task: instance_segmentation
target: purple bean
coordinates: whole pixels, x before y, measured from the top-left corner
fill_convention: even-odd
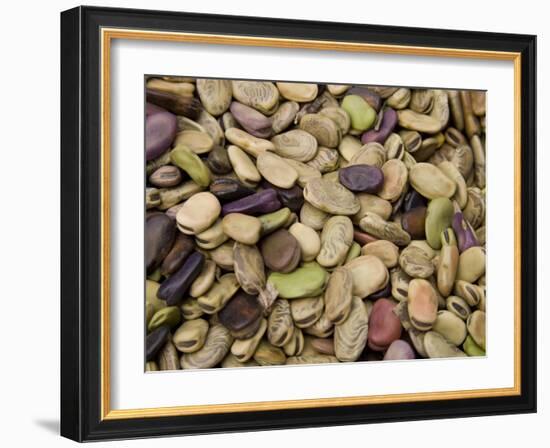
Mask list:
[[[232,202],[223,205],[222,210],[222,216],[231,213],[240,213],[252,215],[259,215],[275,211],[281,208],[281,204],[277,197],[277,192],[273,189],[266,189],[259,192]]]
[[[157,158],[169,148],[175,137],[177,130],[177,121],[175,115],[153,104],[147,103],[146,108],[146,121],[145,125],[146,129],[145,135],[146,153],[146,160],[148,161]]]
[[[360,164],[343,168],[339,170],[339,179],[340,183],[353,192],[362,192],[375,194],[382,188],[384,181],[384,176],[382,171],[379,167],[364,164]]]
[[[272,124],[271,119],[265,116],[256,110],[243,104],[233,101],[230,106],[230,111],[237,122],[250,134],[260,138],[268,138],[272,132]]]
[[[399,339],[392,342],[388,348],[384,356],[383,360],[402,360],[415,359],[415,355],[414,351],[410,345],[404,340]]]
[[[453,229],[455,233],[458,245],[459,252],[461,253],[471,247],[480,246],[476,236],[475,232],[472,227],[464,218],[462,212],[459,211],[454,214],[452,224]]]
[[[147,335],[145,343],[146,361],[152,361],[160,350],[165,344],[170,334],[170,329],[168,325],[163,325]]]
[[[397,114],[394,109],[388,108],[384,109],[383,114],[382,120],[380,126],[378,130],[370,130],[364,133],[361,138],[362,143],[365,144],[372,142],[377,142],[383,144],[394,129],[397,124]]]
[[[162,283],[157,293],[158,298],[167,302],[167,305],[172,306],[176,305],[182,300],[193,282],[200,273],[204,264],[205,256],[199,252],[195,252],[188,257],[180,268]]]
[[[273,185],[267,181],[264,180],[261,184],[263,188],[269,188],[274,189],[277,193],[278,198],[281,203],[283,207],[288,207],[291,211],[295,212],[299,212],[304,202],[303,192],[302,188],[296,185],[288,189],[281,188]]]

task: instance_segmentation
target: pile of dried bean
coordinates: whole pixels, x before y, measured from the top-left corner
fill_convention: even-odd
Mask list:
[[[146,289],[146,370],[162,370],[468,356],[485,355],[485,92],[386,87],[198,79],[178,77],[152,77],[146,80],[146,221],[145,225]]]

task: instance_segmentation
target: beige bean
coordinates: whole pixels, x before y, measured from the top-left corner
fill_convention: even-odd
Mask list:
[[[208,252],[211,259],[221,268],[228,271],[232,271],[234,268],[234,262],[233,245],[235,243],[231,240],[229,240],[212,250]]]
[[[315,230],[321,230],[326,222],[330,217],[328,213],[315,207],[307,202],[305,202],[302,207],[300,213],[300,219],[301,223]]]
[[[322,297],[316,297],[312,298],[306,298],[294,299],[290,301],[291,314],[294,322],[298,328],[306,328],[311,326],[320,318],[323,313],[324,307],[324,302]]]
[[[206,260],[200,274],[193,282],[190,287],[189,294],[193,297],[197,298],[206,293],[214,283],[217,271],[217,267],[215,262],[211,260]]]
[[[392,202],[396,201],[403,193],[408,181],[408,171],[405,165],[401,160],[395,159],[391,159],[384,163],[381,169],[384,175],[384,182],[381,190],[378,194],[381,198]]]
[[[262,224],[259,218],[239,213],[230,213],[223,217],[222,222],[222,228],[224,233],[235,241],[245,244],[252,245],[256,244],[260,239],[262,228]]]
[[[283,346],[283,350],[287,356],[298,356],[302,353],[304,346],[304,337],[302,331],[298,328],[294,328],[293,335],[289,342]]]
[[[286,158],[285,162],[294,168],[298,174],[297,182],[300,187],[304,188],[310,180],[323,177],[322,175],[317,169],[299,161],[288,158]]]
[[[230,162],[240,181],[247,185],[254,185],[261,180],[261,176],[254,163],[238,146],[230,145],[227,149]]]
[[[289,342],[293,335],[294,329],[294,323],[291,314],[289,301],[285,299],[277,299],[273,305],[268,321],[267,337],[270,343],[278,347],[282,347]]]
[[[345,321],[335,326],[334,337],[334,348],[336,357],[343,362],[352,362],[357,360],[361,354],[367,343],[368,323],[368,317],[367,312],[361,299],[357,297],[354,297],[351,304],[351,309],[349,314]]]
[[[313,261],[319,253],[321,249],[321,240],[317,232],[312,228],[299,222],[298,222],[289,227],[289,231],[296,239],[300,245],[302,261]]]
[[[185,130],[178,133],[174,141],[173,146],[180,145],[180,144],[184,145],[196,154],[202,154],[207,153],[213,148],[214,142],[208,133],[196,130]]]
[[[186,201],[177,213],[176,218],[179,230],[186,234],[195,235],[200,233],[209,228],[216,220],[220,214],[221,210],[221,206],[218,200],[212,193],[206,192],[202,192],[194,195]]]
[[[349,270],[343,267],[339,267],[334,270],[329,278],[324,295],[326,317],[334,324],[341,324],[347,319],[351,310],[353,286],[353,278]]]
[[[388,240],[400,246],[407,245],[411,239],[409,234],[403,230],[400,224],[393,222],[384,220],[375,213],[367,212],[359,222],[359,226],[361,229],[377,238]]]
[[[277,109],[279,98],[279,92],[274,83],[262,81],[236,81],[231,81],[232,90],[234,98],[246,105],[254,108],[267,115],[273,114]]]
[[[172,341],[168,340],[157,356],[159,370],[163,371],[172,370],[180,370],[179,361],[179,357],[175,347]]]
[[[349,160],[349,165],[355,165],[360,164],[373,165],[382,168],[382,167],[386,161],[386,152],[383,146],[376,142],[371,142],[361,147],[359,151]]]
[[[203,105],[208,112],[214,116],[218,116],[224,113],[229,107],[231,101],[232,93],[231,82],[227,80],[203,79],[197,79],[196,85],[199,96]]]
[[[281,348],[274,346],[267,341],[263,340],[260,343],[253,356],[254,360],[261,366],[278,365],[285,364],[286,360],[286,356],[284,352]]]
[[[388,220],[392,213],[392,206],[390,202],[379,197],[379,196],[366,193],[358,193],[356,196],[359,201],[360,207],[359,211],[351,218],[356,225],[364,217],[367,212],[371,212],[376,214],[384,220]]]
[[[240,148],[251,156],[256,157],[261,153],[274,150],[274,145],[270,141],[253,136],[242,130],[234,127],[235,128],[230,128],[225,131],[225,136],[227,140]]]
[[[258,155],[256,163],[257,168],[261,175],[272,184],[278,187],[287,189],[292,187],[298,179],[298,172],[281,157],[271,152],[264,152]]]
[[[209,329],[203,346],[198,350],[192,353],[182,355],[180,362],[183,369],[201,369],[214,367],[221,362],[228,352],[233,341],[233,338],[228,330],[221,325],[214,325]]]
[[[323,228],[321,236],[321,248],[316,260],[321,266],[328,267],[333,267],[343,262],[353,241],[353,224],[349,217],[345,216],[333,216],[326,221]]]
[[[476,310],[468,317],[466,325],[467,325],[468,332],[478,346],[485,350],[486,348],[485,321],[485,312],[478,310]]]
[[[467,334],[466,325],[463,320],[450,311],[443,310],[438,312],[437,317],[432,329],[445,337],[448,341],[457,346],[463,342]]]
[[[485,273],[485,249],[482,247],[476,246],[468,249],[460,254],[456,279],[461,280],[472,283],[474,282]]]
[[[192,353],[200,349],[204,344],[209,327],[209,325],[207,321],[203,319],[186,320],[176,331],[174,334],[173,339],[175,346],[180,352],[187,353]]]
[[[299,102],[306,102],[311,101],[317,97],[318,92],[318,88],[317,84],[298,83],[292,82],[277,82],[276,84],[281,96],[288,100]]]
[[[314,136],[303,130],[299,129],[295,129],[276,135],[270,140],[274,146],[274,150],[279,156],[302,162],[307,162],[313,159],[317,153],[318,147],[318,143]]]
[[[235,356],[238,361],[243,363],[250,360],[254,354],[262,338],[266,332],[267,328],[267,323],[266,319],[262,319],[259,327],[255,334],[251,337],[247,339],[236,339],[233,343],[231,347],[231,353]]]
[[[198,246],[203,249],[207,250],[214,249],[218,247],[228,240],[229,237],[223,232],[222,220],[220,218],[214,222],[214,224],[199,234],[195,235],[195,240]]]
[[[444,197],[451,198],[454,194],[456,190],[456,183],[448,177],[436,166],[429,163],[418,163],[411,168],[409,172],[409,178],[412,186],[422,195],[430,199],[434,199],[440,197]]]
[[[328,337],[334,333],[334,326],[332,322],[328,318],[324,312],[319,319],[312,325],[305,328],[304,332],[315,337],[324,338]]]
[[[431,276],[434,272],[434,266],[430,259],[422,249],[414,246],[408,246],[403,250],[399,256],[399,264],[405,273],[414,278],[421,278],[425,279]]]
[[[180,309],[182,313],[183,318],[187,320],[191,320],[196,319],[202,316],[204,312],[198,303],[197,299],[192,297],[188,297],[183,300],[180,306]]]
[[[213,314],[220,310],[238,290],[240,286],[234,273],[228,273],[230,274],[225,274],[219,278],[207,292],[205,295],[201,296],[197,299],[198,304],[203,311],[208,314]]]
[[[329,118],[320,114],[306,114],[301,119],[299,125],[300,129],[304,130],[314,136],[320,146],[324,146],[330,148],[334,148],[338,146],[341,136],[341,132],[336,123]]]
[[[385,265],[378,257],[371,255],[364,255],[354,259],[345,265],[352,275],[353,285],[353,295],[364,298],[371,294],[380,290],[385,287],[389,280],[389,273]]]
[[[384,263],[387,268],[392,268],[396,266],[398,262],[399,254],[399,249],[396,245],[389,241],[384,240],[374,241],[375,242],[368,243],[362,247],[361,252],[362,255],[372,255],[376,256]]]
[[[408,291],[408,311],[411,322],[414,327],[419,330],[424,331],[431,329],[437,317],[438,303],[438,298],[435,290],[428,280],[420,279],[414,279],[410,281]]]
[[[429,331],[425,333],[423,344],[428,358],[439,358],[462,357],[466,357],[466,354],[444,338],[442,335],[434,331]]]
[[[358,138],[348,134],[343,137],[338,146],[338,151],[345,161],[349,161],[360,151],[363,146],[361,142]]]

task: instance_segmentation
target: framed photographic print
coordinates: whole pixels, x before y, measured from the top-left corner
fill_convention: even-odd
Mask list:
[[[536,121],[535,36],[150,11],[79,7],[61,14],[62,327],[61,435],[81,441],[536,412]]]

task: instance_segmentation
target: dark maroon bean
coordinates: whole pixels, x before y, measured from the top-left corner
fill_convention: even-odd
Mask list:
[[[157,293],[157,297],[162,300],[165,300],[169,306],[177,305],[184,297],[192,283],[200,273],[204,264],[205,258],[203,254],[199,252],[193,252],[185,261],[178,271],[175,272],[162,283]]]
[[[146,160],[148,161],[157,158],[169,149],[177,133],[177,121],[175,115],[161,108],[147,102],[146,109],[145,134]]]
[[[339,170],[339,179],[340,183],[353,192],[361,192],[375,194],[382,188],[384,181],[384,176],[382,171],[379,167],[363,164],[359,164],[346,167]]]
[[[298,242],[294,236],[286,229],[278,229],[278,230],[263,238],[261,242],[260,248],[263,259],[266,266],[273,271],[285,273],[293,271],[299,263],[301,258],[301,250]]]
[[[181,115],[194,120],[197,119],[202,108],[200,101],[192,96],[184,96],[150,89],[146,89],[146,93],[147,101],[165,109],[177,115]]]
[[[167,341],[170,334],[170,329],[168,325],[164,325],[159,327],[147,335],[145,343],[146,361],[153,361],[157,354]]]
[[[419,207],[427,207],[427,200],[415,190],[411,188],[405,196],[402,206],[403,212],[406,212],[414,208]]]
[[[389,108],[384,109],[382,119],[378,130],[370,130],[364,133],[361,138],[362,143],[366,144],[372,142],[377,142],[383,144],[394,129],[397,124],[397,114],[394,109],[387,107]]]
[[[147,273],[154,271],[162,262],[172,248],[176,234],[176,229],[175,222],[163,213],[151,213],[146,216],[145,227],[145,260]]]
[[[192,252],[194,248],[194,240],[191,236],[178,232],[174,243],[170,251],[164,259],[161,265],[161,274],[165,276],[169,276],[179,269],[187,258]]]
[[[261,138],[268,138],[272,132],[272,124],[271,119],[265,116],[257,110],[238,102],[233,101],[230,106],[230,111],[235,119],[243,128],[246,131],[252,135]]]
[[[452,226],[456,236],[458,248],[460,253],[461,253],[471,247],[480,246],[476,236],[475,232],[470,224],[464,218],[462,212],[456,212],[453,217]]]
[[[233,336],[241,339],[249,337],[250,333],[254,333],[258,328],[261,322],[263,310],[256,296],[248,294],[244,290],[239,290],[228,302],[222,310],[218,314],[219,322],[231,332]]]
[[[278,198],[284,207],[288,207],[292,212],[298,212],[301,208],[304,202],[303,189],[297,185],[293,186],[292,188],[286,189],[275,186],[268,182],[264,180],[261,185],[264,188],[270,188],[274,189],[277,193]]]
[[[401,215],[401,223],[403,228],[406,232],[410,234],[412,239],[425,239],[425,223],[427,208],[425,207],[416,207],[406,212]]]
[[[222,208],[222,215],[225,215],[229,213],[240,213],[252,215],[259,215],[269,213],[277,210],[281,208],[281,204],[277,197],[276,191],[272,189],[266,189],[232,202],[224,204]]]

